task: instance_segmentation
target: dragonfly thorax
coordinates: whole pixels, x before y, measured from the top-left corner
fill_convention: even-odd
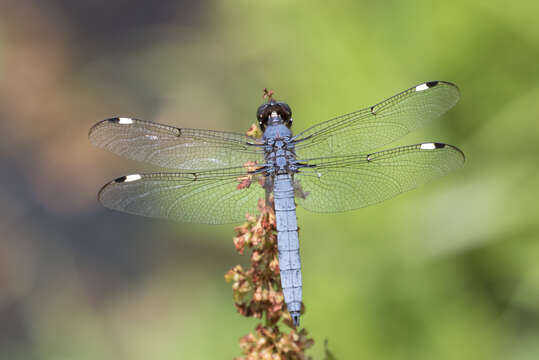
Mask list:
[[[283,123],[275,125],[270,125],[266,130],[264,134],[265,145],[264,148],[267,173],[270,174],[276,174],[293,173],[297,171],[297,163],[294,148],[294,142],[291,138],[292,133]]]

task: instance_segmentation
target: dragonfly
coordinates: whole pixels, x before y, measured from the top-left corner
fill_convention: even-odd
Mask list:
[[[314,125],[294,135],[291,130],[293,121],[291,106],[268,95],[256,114],[258,125],[263,134],[259,138],[232,132],[182,128],[126,117],[109,118],[94,125],[89,132],[89,140],[95,145],[127,158],[152,164],[173,171],[135,174],[120,177],[103,186],[97,197],[105,207],[133,214],[192,223],[221,224],[245,221],[246,214],[256,215],[259,211],[258,200],[272,196],[276,220],[279,268],[285,303],[294,325],[299,326],[302,299],[302,280],[296,204],[312,212],[329,213],[352,210],[379,203],[442,176],[463,165],[466,156],[457,147],[439,142],[428,142],[382,150],[377,149],[402,137],[452,108],[460,98],[458,86],[446,81],[430,81],[416,85],[374,105]]]

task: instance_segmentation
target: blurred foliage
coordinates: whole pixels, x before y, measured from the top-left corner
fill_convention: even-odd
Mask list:
[[[311,354],[315,360],[324,357],[323,339],[328,338],[336,359],[535,359],[539,353],[539,233],[538,223],[539,87],[539,2],[528,0],[510,3],[499,0],[434,2],[424,0],[375,2],[346,0],[339,2],[285,1],[84,1],[50,0],[46,2],[5,0],[0,2],[0,157],[2,172],[0,187],[0,359],[211,359],[236,357],[238,339],[254,327],[252,319],[241,319],[232,309],[229,287],[222,282],[222,273],[241,260],[232,246],[233,226],[188,225],[134,217],[100,208],[95,198],[101,184],[128,172],[151,170],[146,165],[129,162],[90,146],[86,132],[95,122],[116,115],[132,116],[178,126],[243,131],[253,120],[265,86],[293,107],[295,132],[315,123],[367,106],[424,80],[446,80],[458,84],[463,100],[444,117],[393,145],[435,140],[459,146],[468,158],[463,170],[383,204],[348,213],[323,215],[298,210],[305,302],[309,310],[301,321],[316,341]]]

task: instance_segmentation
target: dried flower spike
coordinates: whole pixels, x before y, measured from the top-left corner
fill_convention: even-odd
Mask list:
[[[282,291],[279,272],[275,214],[271,200],[268,206],[263,200],[259,200],[258,206],[261,214],[257,217],[248,216],[246,222],[235,229],[236,235],[233,240],[236,250],[239,254],[244,254],[246,250],[251,250],[250,267],[246,269],[239,265],[229,270],[225,276],[225,280],[232,283],[233,297],[236,308],[241,315],[260,319],[264,319],[264,324],[258,324],[254,332],[240,338],[240,347],[244,355],[236,360],[269,359],[305,360],[305,350],[312,346],[314,341],[309,338],[305,329],[298,332],[293,328],[292,320],[286,308]],[[292,330],[288,333],[282,332],[278,324],[280,320]]]

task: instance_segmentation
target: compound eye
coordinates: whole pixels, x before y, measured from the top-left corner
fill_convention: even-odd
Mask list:
[[[288,105],[288,104],[282,102],[278,102],[277,105],[277,111],[279,115],[285,122],[289,120],[292,116],[292,111]]]
[[[259,107],[257,111],[257,118],[259,125],[260,129],[263,131],[265,129],[269,114],[269,104],[264,104],[260,106]]]
[[[267,104],[264,104],[260,106],[259,107],[257,110],[257,115],[256,115],[259,122],[262,121],[263,121],[266,108],[267,108]]]
[[[279,105],[279,110],[280,108],[279,114],[283,120],[288,121],[290,118],[291,120],[292,113],[291,109],[288,104],[284,103],[285,102],[280,102]]]

